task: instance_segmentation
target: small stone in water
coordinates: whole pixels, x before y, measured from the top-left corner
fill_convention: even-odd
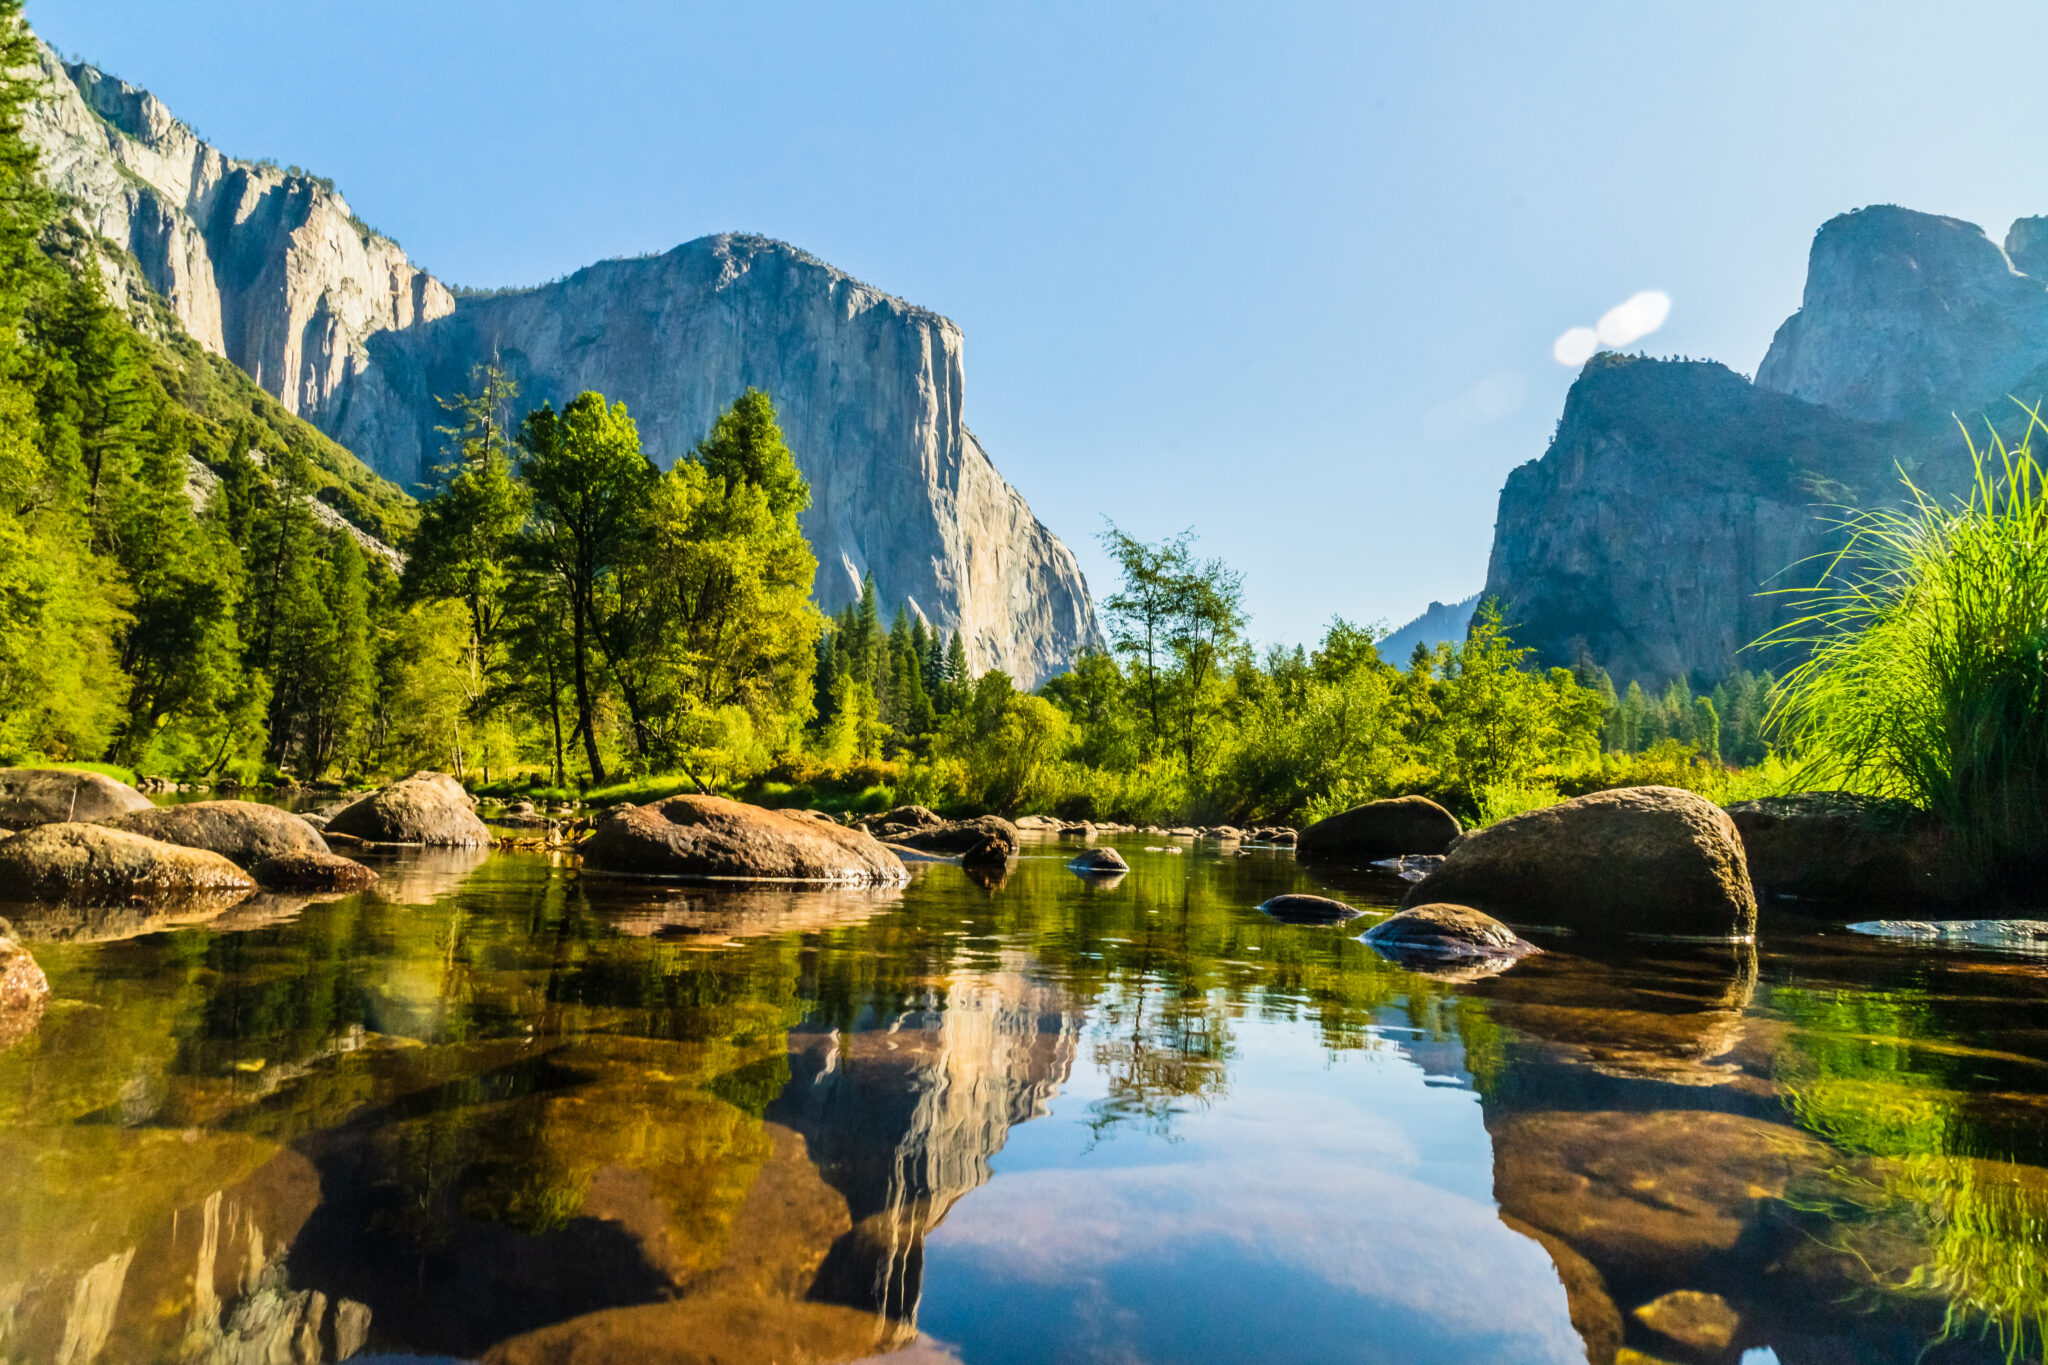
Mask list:
[[[1741,1319],[1721,1296],[1700,1291],[1678,1289],[1634,1309],[1634,1316],[1665,1336],[1703,1350],[1722,1350],[1731,1342]]]

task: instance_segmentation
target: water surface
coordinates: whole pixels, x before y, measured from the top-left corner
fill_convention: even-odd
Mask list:
[[[1284,889],[1390,907],[1400,884],[1303,870],[1281,851],[1126,852],[1134,871],[1116,883],[1084,882],[1047,840],[992,886],[951,865],[920,865],[909,888],[884,892],[665,886],[586,875],[536,854],[417,854],[387,859],[371,892],[323,902],[259,896],[226,910],[57,912],[2,906],[45,966],[56,998],[36,1034],[0,1058],[0,1361],[329,1360],[356,1353],[521,1361],[1286,1362],[1955,1362],[2036,1359],[2048,1300],[2048,976],[2036,960],[1902,944],[1768,921],[1760,948],[1638,946],[1613,955],[1569,939],[1495,977],[1435,980],[1385,963],[1348,928],[1283,926],[1254,908]]]

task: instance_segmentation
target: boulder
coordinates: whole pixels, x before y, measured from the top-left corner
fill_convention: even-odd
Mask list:
[[[1276,919],[1295,923],[1324,924],[1340,922],[1360,916],[1363,912],[1343,902],[1329,898],[1305,894],[1284,894],[1269,899],[1258,907],[1262,912]]]
[[[914,805],[902,805],[877,816],[860,821],[859,826],[879,839],[895,840],[906,834],[945,826],[948,822],[942,817],[925,807]]]
[[[1363,939],[1387,956],[1398,960],[1411,957],[1442,958],[1519,957],[1540,951],[1493,917],[1466,906],[1443,903],[1430,903],[1403,910],[1367,931]]]
[[[131,812],[152,809],[150,801],[141,792],[102,774],[50,769],[14,768],[0,770],[0,827],[19,830],[57,822],[97,823]]]
[[[132,832],[79,823],[44,824],[0,843],[0,898],[39,899],[124,899],[152,895],[250,890],[256,885],[246,872],[218,853],[165,843]]]
[[[1297,856],[1305,860],[1347,861],[1362,864],[1409,854],[1442,855],[1462,830],[1455,816],[1433,801],[1414,795],[1371,802],[1323,819],[1300,831],[1296,841]]]
[[[775,879],[892,885],[908,879],[900,858],[867,833],[716,797],[681,794],[643,806],[621,806],[605,814],[581,849],[585,867],[597,870],[648,875]]]
[[[992,867],[1006,866],[1016,853],[1017,841],[998,832],[987,832],[980,835],[974,843],[962,850],[959,856],[962,864],[967,866]]]
[[[1697,794],[1654,785],[1601,792],[1519,815],[1462,836],[1441,867],[1408,890],[1404,907],[1446,902],[1468,905],[1509,920],[1604,934],[1640,933],[1712,938],[1747,938],[1755,932],[1756,907],[1739,836],[1729,815]]]
[[[376,882],[379,874],[359,862],[326,851],[301,850],[282,853],[259,860],[250,869],[258,884],[272,890],[320,892],[325,891],[355,891]]]
[[[474,811],[474,801],[458,781],[444,773],[420,772],[359,799],[331,816],[326,829],[373,842],[449,847],[487,847],[494,840]]]
[[[1129,871],[1129,865],[1114,848],[1101,847],[1088,850],[1069,861],[1068,867],[1074,871],[1089,874],[1122,874]]]
[[[10,1047],[27,1036],[39,1021],[49,994],[47,979],[33,957],[11,937],[0,933],[0,1051]]]
[[[1922,904],[1951,904],[1969,897],[1977,880],[1965,874],[1945,827],[1909,803],[1840,792],[1815,791],[1738,803],[1726,808],[1742,840],[1749,873],[1758,901],[1838,902],[1895,907]]]
[[[1017,827],[1001,817],[982,816],[967,820],[948,822],[890,837],[890,841],[923,852],[965,856],[970,850],[979,850],[978,858],[984,862],[995,857],[1007,858],[1015,855],[1020,843],[1020,835]],[[1001,845],[1000,853],[992,851],[994,845]]]
[[[217,800],[137,811],[103,822],[108,828],[123,830],[167,843],[216,852],[246,869],[265,859],[293,853],[327,854],[328,848],[321,834],[297,815],[276,807],[247,801]]]

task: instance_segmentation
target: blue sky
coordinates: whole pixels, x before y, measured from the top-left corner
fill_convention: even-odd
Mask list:
[[[1557,336],[1645,290],[1669,296],[1669,318],[1635,348],[1717,358],[1748,374],[1798,300],[1811,233],[1832,213],[1884,201],[1968,218],[2000,238],[2012,217],[2048,211],[2038,158],[2048,138],[2047,7],[2022,5],[946,4],[388,3],[384,0],[28,0],[29,18],[52,44],[153,90],[228,153],[298,164],[335,179],[357,212],[447,281],[482,286],[533,282],[727,228],[773,234],[958,322],[967,334],[967,422],[1045,522],[1077,549],[1098,594],[1111,580],[1094,538],[1105,515],[1148,539],[1194,527],[1204,548],[1243,569],[1260,638],[1311,641],[1331,614],[1395,623],[1481,586],[1499,488],[1511,467],[1541,454],[1573,374],[1551,356]]]

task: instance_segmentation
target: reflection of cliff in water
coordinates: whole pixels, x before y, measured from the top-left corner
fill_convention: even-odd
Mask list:
[[[1496,1054],[1481,1080],[1482,1108],[1494,1151],[1494,1191],[1504,1223],[1544,1245],[1556,1266],[1591,1365],[1610,1365],[1627,1346],[1645,1357],[1735,1361],[1745,1349],[1769,1346],[1782,1360],[1995,1360],[1966,1346],[1931,1348],[1943,1327],[1939,1295],[1880,1297],[1870,1291],[1874,1249],[1858,1245],[1854,1230],[1815,1215],[1816,1195],[1842,1178],[1846,1158],[1802,1124],[1788,1102],[1780,1058],[1788,1034],[1782,1022],[1759,1008],[1755,950],[1673,947],[1660,955],[1609,961],[1554,951],[1471,989],[1465,1008],[1484,1012],[1464,1027],[1468,1048],[1489,1029]],[[1704,1303],[1736,1325],[1725,1340],[1714,1323],[1658,1314],[1671,1302]]]
[[[823,1177],[847,1199],[854,1227],[834,1244],[811,1290],[812,1298],[870,1309],[910,1332],[920,1296],[924,1242],[955,1202],[990,1179],[990,1159],[1002,1148],[1011,1127],[1042,1115],[1073,1066],[1083,1016],[1058,988],[1030,980],[1021,961],[1006,961],[1001,973],[963,973],[885,1027],[791,1035],[791,1081],[767,1116],[802,1133]]]

